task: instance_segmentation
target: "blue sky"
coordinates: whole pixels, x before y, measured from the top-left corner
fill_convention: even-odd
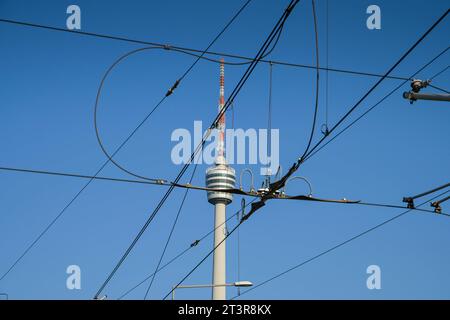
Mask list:
[[[1,23],[0,28],[0,151],[0,166],[94,174],[105,160],[98,146],[93,125],[93,110],[98,84],[104,72],[117,57],[141,46]],[[298,174],[311,180],[316,196],[401,204],[401,198],[448,182],[450,157],[449,138],[450,109],[441,103],[419,101],[411,106],[400,94],[409,89],[407,85],[299,169]],[[450,258],[447,247],[450,240],[450,220],[446,217],[414,212],[244,296],[251,299],[339,299],[450,298]],[[159,187],[95,181],[5,279],[0,282],[0,291],[16,299],[91,299],[167,189]],[[400,212],[390,209],[297,202],[272,201],[241,227],[241,279],[258,283]],[[384,73],[448,7],[447,1],[330,1],[329,67]],[[243,1],[199,1],[164,2],[148,1],[76,1],[82,12],[82,30],[203,49],[241,6]],[[181,168],[170,161],[171,132],[179,127],[192,130],[195,119],[209,124],[217,113],[218,85],[218,65],[203,60],[118,156],[118,160],[132,170],[151,177],[173,179]],[[160,51],[147,51],[134,56],[119,66],[107,81],[101,103],[100,128],[109,150],[118,145],[191,63],[193,57]],[[2,274],[86,182],[78,179],[0,172],[0,270]],[[273,66],[273,127],[280,129],[280,162],[286,170],[305,148],[312,120],[315,87],[313,70]],[[104,292],[114,299],[154,270],[184,191],[176,190]],[[253,56],[289,1],[253,1],[211,50]],[[302,1],[288,20],[279,44],[269,59],[308,64],[314,64],[314,37],[310,1]],[[191,190],[166,256],[166,261],[213,228],[213,210],[204,193]],[[240,129],[267,127],[268,65],[259,65],[235,102],[234,124]],[[0,1],[0,17],[65,28],[67,1]],[[332,125],[374,84],[377,79],[329,72],[329,120]],[[393,73],[407,77],[448,46],[449,18],[442,22]],[[160,299],[212,248],[212,237],[157,275],[149,298]],[[237,280],[237,243],[234,234],[227,243],[227,280]],[[366,100],[352,117],[357,117],[400,82],[388,79]],[[325,64],[325,1],[317,1],[321,65]],[[82,290],[66,289],[66,267],[73,264],[81,266]],[[366,268],[373,263],[382,267],[382,290],[368,290]],[[366,29],[366,8],[372,4],[381,6],[382,30]],[[186,281],[190,284],[211,282],[211,258]],[[226,66],[226,93],[230,92],[246,68]],[[424,80],[449,65],[447,53],[419,75]],[[210,299],[210,290],[179,290],[177,298]],[[325,121],[325,73],[321,73],[319,125]],[[448,71],[435,79],[434,84],[448,89],[450,77]],[[287,187],[289,194],[307,193],[300,181]],[[129,178],[111,165],[104,170],[102,175]],[[194,182],[203,186],[206,165],[199,166]],[[143,299],[144,285],[132,293],[128,298]],[[239,209],[239,196],[228,208],[229,215]],[[237,291],[230,289],[227,296],[233,297]],[[234,166],[238,173],[245,167]]]

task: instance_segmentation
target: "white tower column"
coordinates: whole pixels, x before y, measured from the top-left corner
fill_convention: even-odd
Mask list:
[[[224,240],[226,233],[226,227],[225,223],[226,217],[225,210],[226,206],[225,203],[219,202],[215,204],[215,222],[214,243],[214,247],[218,246],[214,253],[213,260],[213,285],[212,300],[226,300],[226,287],[222,285],[226,284],[226,244]]]
[[[207,169],[206,174],[206,186],[216,191],[208,191],[207,194],[208,201],[215,206],[214,213],[214,243],[213,264],[213,289],[212,296],[213,300],[226,300],[226,247],[225,240],[227,231],[225,222],[226,220],[226,205],[230,204],[233,198],[231,193],[224,192],[220,192],[220,189],[232,189],[235,185],[235,170],[227,165],[225,157],[225,114],[222,114],[217,124],[218,136],[218,143],[216,147],[217,154],[216,158],[215,165]],[[219,113],[221,113],[225,105],[224,92],[224,64],[223,59],[220,68],[220,82]]]

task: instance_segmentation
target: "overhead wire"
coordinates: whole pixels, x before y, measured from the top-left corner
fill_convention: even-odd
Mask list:
[[[216,126],[219,120],[228,109],[252,73],[260,59],[267,51],[274,40],[277,36],[278,32],[293,9],[300,0],[292,0],[268,36],[256,55],[252,63],[251,63],[230,95],[225,104],[214,120],[202,139],[195,149],[187,163],[183,167],[174,181],[174,183],[178,183],[178,182],[184,174],[189,166],[195,158],[197,154],[203,147],[207,139],[210,135],[212,131]],[[175,187],[171,185],[138,233],[111,272],[95,294],[94,298],[97,298],[115,274],[129,254],[163,205]]]
[[[318,33],[317,18],[315,6],[315,2],[316,1],[312,0],[312,10],[314,26],[315,42],[315,47],[316,67],[317,65],[316,72],[316,82],[315,101],[314,114],[313,121],[309,138],[307,146],[301,158],[303,158],[308,151],[311,145],[313,139],[316,126],[317,116],[318,112],[319,98],[319,86],[320,82],[319,61],[319,46]]]
[[[155,277],[164,257],[168,247],[178,221],[180,216],[180,214],[184,206],[188,193],[190,189],[188,188],[187,188],[184,193],[182,200],[179,207],[175,218],[170,231],[162,252],[159,259],[152,277],[144,296],[145,301],[147,297],[155,279]],[[196,163],[192,172],[191,176],[189,180],[189,184],[191,184],[195,175],[198,165],[198,163]]]
[[[388,78],[390,77],[386,77],[384,78]],[[2,277],[0,280],[3,279]],[[68,30],[63,30],[66,31]],[[78,33],[77,31],[76,33]],[[328,70],[328,69],[327,68],[327,70]],[[408,80],[409,80],[409,79],[408,78]],[[100,179],[101,179],[101,178],[100,177]]]
[[[174,286],[163,298],[164,300],[172,293],[174,289],[180,285],[199,267],[203,264],[210,255],[214,253],[214,251],[244,223],[247,219],[241,219],[231,231],[229,231],[223,239],[211,250],[185,275],[185,277]],[[433,211],[423,209],[415,208],[411,208],[406,211],[380,224],[375,227],[369,229],[370,231],[366,231],[359,235],[350,239],[354,239],[353,240],[385,224],[396,219],[405,214],[411,211],[419,211],[423,212],[434,213]],[[381,207],[401,209],[407,209],[404,207],[391,205],[370,203],[361,203],[361,205]],[[450,191],[449,189],[443,193],[429,200],[430,201]],[[325,252],[327,253],[339,247],[343,245],[341,244],[332,248],[335,248]],[[441,214],[445,216],[450,217],[450,214]],[[344,244],[353,241],[351,240],[347,240]],[[425,202],[417,206],[419,207],[426,203]],[[246,292],[251,290],[246,290],[242,294]],[[314,259],[318,258],[319,256],[317,256]]]
[[[325,72],[326,78],[326,85],[325,92],[326,90],[325,99],[325,128],[323,131],[324,134],[328,134],[328,130],[329,108],[329,0],[326,0],[326,74]]]
[[[7,270],[0,276],[0,281],[4,279],[23,258],[61,217],[66,211],[92,182],[94,178],[91,178],[75,195],[51,221],[43,230],[26,248]],[[219,34],[208,46],[207,49],[201,52],[203,56],[206,52],[219,38],[248,4],[249,4],[251,0],[247,0],[241,8],[226,25]],[[108,159],[101,166],[93,176],[96,177],[108,164],[112,158],[125,144],[143,124],[143,121],[131,134],[110,157],[108,154]],[[181,78],[177,80],[170,90],[168,91],[172,93],[179,83],[193,68],[200,58],[197,58],[194,62],[183,74]],[[146,119],[155,111],[168,95],[167,93],[156,105],[153,109],[146,117]],[[0,19],[0,22],[16,23],[16,22]],[[46,29],[57,30],[58,28],[45,27]],[[112,37],[104,36],[102,37],[112,39]],[[83,33],[87,35],[94,35],[87,33]],[[22,23],[22,25],[31,25]],[[150,179],[150,181],[154,181],[154,179]],[[97,98],[98,100],[98,93]]]
[[[9,19],[0,19],[0,23],[4,23],[35,28],[72,34],[76,35],[96,37],[105,39],[145,45],[159,47],[168,50],[174,50],[186,53],[202,53],[202,50],[160,43],[115,36],[96,33],[72,30],[39,24],[20,21]],[[382,77],[383,75],[375,73],[366,72],[362,72],[354,70],[348,70],[336,68],[329,68],[321,67],[320,70],[347,74],[374,77]],[[272,62],[275,65],[281,65],[291,67],[311,69],[315,70],[317,67],[309,65],[282,61],[260,59],[260,63],[268,63]],[[240,55],[221,52],[206,51],[205,54],[242,60],[247,60],[246,64],[251,63],[254,58],[252,58]],[[395,76],[387,76],[386,78],[390,79],[405,80],[405,77]],[[216,59],[211,59],[204,56],[201,58],[212,62],[220,63],[220,60]],[[241,65],[241,63],[225,62],[228,65]]]
[[[111,157],[109,153],[104,145],[99,132],[97,121],[97,114],[100,97],[104,83],[110,73],[121,61],[134,54],[145,50],[154,49],[161,49],[161,46],[153,46],[136,49],[128,52],[118,58],[107,70],[101,80],[97,93],[94,111],[94,123],[95,131],[98,143],[101,149],[110,162],[123,171],[138,178],[146,180],[154,180],[139,174],[137,174],[119,164],[113,157],[131,138],[149,118],[174,91],[179,86],[183,80],[212,46],[223,34],[241,13],[249,4],[253,0],[247,0],[209,44],[205,50],[203,50],[201,54],[196,56],[196,58],[193,62],[174,83],[169,90],[144,118],[138,125],[128,136]]]
[[[174,289],[180,285],[210,256],[217,248],[219,246],[230,236],[238,229],[241,224],[245,221],[257,210],[262,207],[261,201],[257,202],[254,202],[249,213],[244,216],[234,228],[229,231],[221,241],[219,241],[217,245],[199,262],[173,287],[171,291],[164,296],[163,299],[164,300],[172,293]],[[272,36],[271,36],[281,22],[282,26],[286,20],[289,16],[291,12],[299,2],[299,0],[292,0],[272,31],[265,43],[258,54],[258,55],[262,52],[264,52],[263,48],[269,40]],[[219,118],[224,111],[225,112],[228,105],[228,100],[225,106],[219,114]],[[232,102],[233,98],[230,98]]]
[[[445,17],[448,13],[448,9],[412,46],[401,57],[384,75],[381,79],[377,81],[375,85],[348,111],[333,127],[330,131],[330,133],[336,129],[359,105],[371,93],[409,54]],[[257,210],[264,206],[265,202],[262,198],[262,200],[252,205],[252,209],[215,247],[197,264],[191,269],[181,281],[168,293],[162,298],[165,299],[173,292],[174,288],[180,285],[215,251],[218,246],[222,244],[233,232]],[[312,152],[328,135],[326,135],[308,152],[309,145],[306,149],[306,152],[301,156],[297,162],[279,182],[275,182],[271,185],[271,189],[276,191],[280,185],[283,186],[286,180],[297,170],[299,166],[306,158],[309,152]],[[313,12],[314,10],[314,0],[313,1]]]
[[[405,80],[395,87],[389,93],[384,96],[368,109],[342,129],[321,146],[305,157],[304,162],[308,160],[334,140],[354,125],[383,102],[391,96],[407,83],[410,79]],[[450,49],[450,45],[444,49],[444,50],[440,52],[433,58],[413,74],[410,78],[414,78],[414,76],[421,72],[444,54]]]
[[[102,151],[112,164],[122,171],[137,178],[145,180],[154,181],[156,178],[150,178],[132,171],[126,168],[113,158],[134,135],[148,120],[153,113],[159,108],[168,96],[170,96],[179,85],[183,79],[198,61],[203,58],[204,54],[218,38],[218,35],[201,55],[189,53],[179,49],[168,49],[167,47],[153,46],[145,47],[132,50],[122,55],[113,62],[104,74],[99,85],[96,98],[94,110],[94,125],[97,141]],[[98,125],[98,117],[99,101],[104,84],[109,75],[114,68],[127,58],[134,54],[148,50],[155,50],[153,49],[166,50],[164,51],[171,50],[177,52],[188,54],[197,58],[183,74],[180,78],[178,78],[170,89],[135,128],[115,151],[112,155],[110,155],[102,139]],[[265,57],[272,53],[280,39],[284,25],[283,23],[277,33],[276,39],[271,48],[261,57]],[[248,0],[244,5],[222,31],[219,35],[221,35],[248,4],[252,0]],[[219,60],[206,59],[206,60],[219,63],[222,62]],[[252,62],[246,62],[242,64],[248,64]]]
[[[131,288],[119,296],[119,300],[123,298],[136,289],[151,278],[156,273],[158,273],[177,260],[186,253],[195,247],[205,239],[215,232],[214,231],[224,225],[232,219],[240,214],[244,210],[253,203],[257,199],[255,198],[243,207],[230,216],[222,223],[217,226],[204,235],[193,242],[190,246],[183,250],[173,258],[166,263],[155,272],[147,276],[142,280]]]
[[[428,86],[433,88],[439,91],[443,92],[447,94],[450,94],[450,92],[449,91],[437,86],[432,84],[428,84]]]
[[[271,131],[272,127],[272,98],[273,78],[273,65],[271,62],[269,65],[269,86],[268,107],[268,123],[267,128],[268,132],[267,147],[267,151],[268,153],[270,149],[271,151],[271,139],[272,135]]]
[[[371,232],[391,222],[396,220],[410,212],[415,209],[409,209],[374,226],[336,245],[328,249],[323,251],[316,255],[294,266],[289,268],[284,271],[279,273],[242,292],[241,296],[250,292],[274,280],[307,264],[353,241],[358,239]],[[419,207],[445,194],[450,191],[448,190],[418,205]],[[230,299],[233,300],[239,297],[235,296]]]
[[[394,69],[396,69],[399,64],[425,39],[444,19],[447,15],[450,9],[447,9],[444,14],[439,17],[433,24],[433,25],[428,28],[426,32],[419,37],[415,42],[388,70],[363,96],[344,114],[330,130],[329,133],[330,135],[337,128],[339,127],[341,123],[345,121],[358,107],[383,81],[387,76],[391,74]],[[308,153],[303,155],[298,161],[299,164],[320,145],[329,135],[324,135],[311,149]]]
[[[23,168],[7,167],[0,167],[0,170],[5,171],[23,173],[29,173],[41,175],[45,175],[66,177],[86,179],[101,180],[106,181],[117,182],[138,184],[155,185],[169,185],[166,180],[160,179],[155,179],[155,181],[141,180],[136,180],[119,178],[111,177],[97,176],[81,174],[69,173],[51,171],[28,169]]]
[[[445,68],[435,74],[431,77],[430,76],[429,80],[433,80],[437,77],[439,76],[447,70],[450,66],[448,64]]]

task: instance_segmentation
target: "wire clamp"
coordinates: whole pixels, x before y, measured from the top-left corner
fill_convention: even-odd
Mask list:
[[[442,209],[439,203],[438,202],[434,202],[430,204],[431,206],[435,208],[434,211],[434,212],[438,214],[442,213]]]
[[[200,242],[200,240],[195,240],[190,246],[190,247],[194,247],[197,246]]]
[[[327,124],[322,124],[321,129],[322,135],[323,133],[326,138],[330,133],[329,129]]]
[[[167,97],[173,94],[173,93],[178,86],[180,82],[180,79],[177,79],[175,83],[173,85],[167,92],[165,96]]]
[[[410,209],[415,209],[414,202],[413,198],[409,197],[404,197],[403,200],[403,202],[407,203],[407,208]]]

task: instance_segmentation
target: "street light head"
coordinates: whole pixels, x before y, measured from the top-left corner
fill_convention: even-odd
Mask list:
[[[249,287],[253,286],[253,283],[249,281],[237,281],[239,282],[235,282],[234,285],[236,287]]]

